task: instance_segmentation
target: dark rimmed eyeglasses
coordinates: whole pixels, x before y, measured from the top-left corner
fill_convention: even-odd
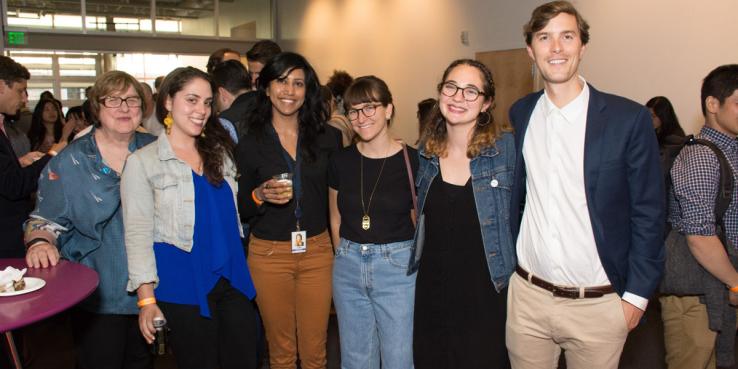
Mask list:
[[[108,96],[110,97],[105,97],[99,100],[102,105],[108,108],[117,108],[121,106],[124,101],[129,108],[136,108],[142,106],[142,99],[137,96],[133,96],[125,98],[118,97],[112,96]]]
[[[462,92],[462,96],[466,101],[471,102],[476,101],[480,96],[485,94],[474,87],[460,87],[455,84],[451,82],[446,82],[441,85],[440,91],[444,96],[451,97],[455,96],[460,89]]]
[[[352,109],[348,110],[346,114],[350,121],[356,121],[359,117],[359,112],[363,113],[363,115],[368,118],[375,115],[377,107],[382,106],[382,104],[371,104],[358,109]]]

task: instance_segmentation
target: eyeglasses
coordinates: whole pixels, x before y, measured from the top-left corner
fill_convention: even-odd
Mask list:
[[[133,96],[125,98],[117,97],[114,96],[104,97],[104,98],[100,99],[100,103],[104,106],[108,108],[117,108],[121,106],[124,101],[129,108],[136,108],[142,106],[142,99],[137,96]]]
[[[365,117],[370,117],[375,115],[377,107],[382,106],[382,104],[374,104],[370,105],[367,105],[362,108],[356,109],[352,109],[348,110],[347,115],[349,120],[353,121],[359,119],[359,112],[362,112]]]
[[[466,101],[471,102],[476,101],[480,95],[484,95],[484,93],[479,91],[476,87],[468,87],[462,88],[451,82],[446,82],[441,85],[440,92],[444,95],[448,97],[454,97],[460,89],[462,92],[462,96]]]

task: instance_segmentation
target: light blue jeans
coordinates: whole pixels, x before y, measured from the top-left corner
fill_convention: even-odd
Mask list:
[[[342,369],[379,369],[381,356],[382,368],[393,369],[413,369],[413,354],[412,350],[415,283],[417,272],[407,277],[407,269],[411,251],[412,240],[387,244],[359,244],[342,238],[336,254],[333,270],[333,295],[339,326]]]

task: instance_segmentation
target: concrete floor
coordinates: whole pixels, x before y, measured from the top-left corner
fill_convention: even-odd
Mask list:
[[[63,314],[25,329],[26,343],[35,348],[30,361],[26,364],[25,369],[74,369],[74,361],[71,337],[69,330],[69,319],[67,315]],[[660,369],[665,368],[664,359],[663,328],[660,317],[659,303],[655,300],[650,303],[645,322],[631,333],[625,345],[619,368],[624,369]],[[332,315],[329,327],[328,350],[328,369],[340,369],[340,353],[336,318]],[[157,358],[155,368],[160,369],[176,369],[173,357],[168,356]],[[566,368],[563,354],[559,369]],[[270,368],[266,362],[261,369]]]

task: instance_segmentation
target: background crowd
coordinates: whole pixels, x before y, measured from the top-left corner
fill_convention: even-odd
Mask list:
[[[0,258],[23,257],[31,268],[53,268],[62,259],[79,262],[99,272],[98,290],[72,310],[72,327],[78,368],[153,368],[150,346],[156,335],[155,319],[165,317],[178,368],[259,368],[265,359],[272,369],[325,369],[327,329],[332,307],[338,317],[342,368],[555,368],[563,348],[569,368],[616,368],[628,333],[637,326],[663,278],[682,278],[672,256],[680,246],[702,266],[701,286],[718,286],[711,291],[660,288],[669,368],[706,368],[732,364],[736,319],[733,306],[738,300],[738,273],[731,264],[738,235],[738,198],[729,194],[721,214],[713,210],[721,172],[735,177],[738,125],[738,66],[719,66],[706,77],[701,98],[706,123],[698,138],[715,143],[728,159],[715,159],[707,148],[688,144],[669,99],[658,95],[642,105],[595,89],[577,71],[589,39],[589,25],[569,2],[557,1],[536,7],[524,28],[528,51],[544,81],[544,90],[523,97],[510,110],[509,121],[494,120],[495,81],[488,67],[477,61],[463,58],[450,63],[437,83],[437,96],[418,102],[418,141],[412,146],[391,136],[395,108],[391,88],[377,75],[354,77],[337,70],[323,86],[308,59],[262,40],[245,53],[246,65],[237,50],[219,49],[211,55],[205,72],[192,67],[176,68],[152,87],[121,71],[106,71],[87,91],[83,105],[65,108],[52,94],[45,92],[29,116],[27,104],[28,69],[0,55],[0,240]]]

